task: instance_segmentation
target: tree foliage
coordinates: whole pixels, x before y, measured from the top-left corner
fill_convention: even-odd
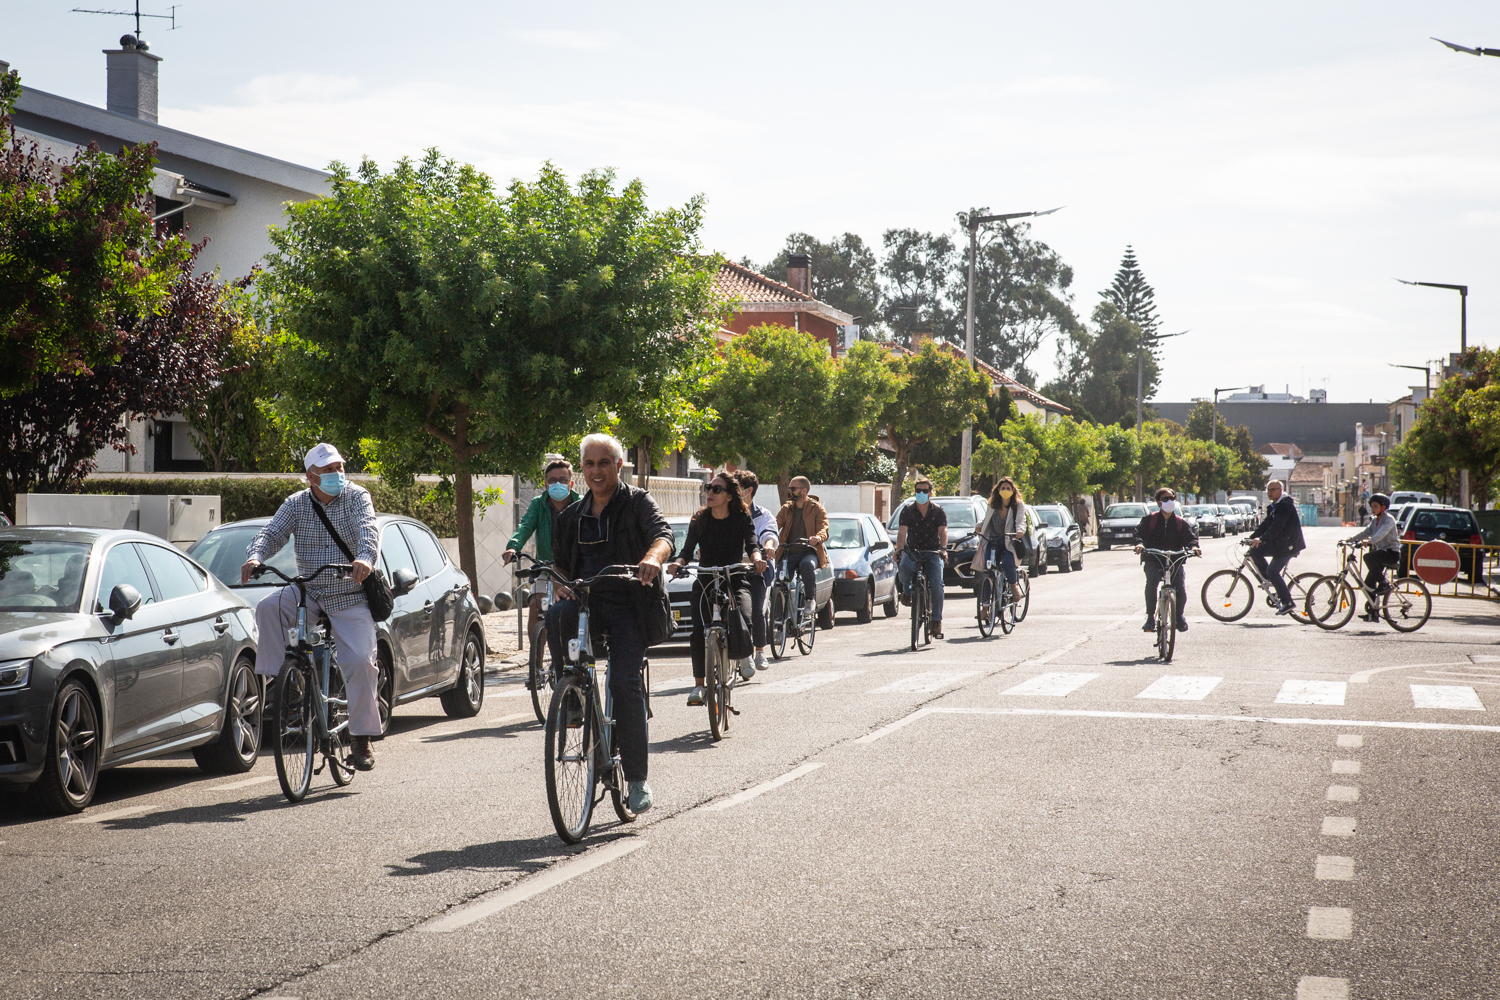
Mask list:
[[[1105,432],[1097,425],[1065,417],[1045,423],[1035,415],[1014,417],[1003,426],[1000,441],[985,437],[976,451],[976,463],[982,461],[991,468],[996,476],[1011,475],[1030,502],[1067,502],[1097,490],[1113,470]]]
[[[1091,317],[1092,330],[1081,324],[1071,329],[1066,339],[1059,338],[1057,353],[1058,377],[1043,388],[1043,393],[1070,408],[1078,418],[1134,428],[1137,366],[1136,352],[1141,338],[1141,329],[1123,315],[1113,302],[1106,300],[1097,305]],[[1144,394],[1147,399],[1155,394],[1159,380],[1159,371],[1155,356],[1149,353],[1144,359]]]
[[[1391,469],[1393,480],[1403,488],[1426,488],[1440,495],[1457,496],[1460,470],[1469,470],[1471,494],[1482,501],[1488,501],[1500,472],[1500,352],[1475,346],[1459,357],[1458,367],[1422,405],[1411,428],[1392,457]]]
[[[970,367],[965,360],[928,341],[915,354],[904,354],[889,358],[886,363],[896,378],[898,390],[882,415],[886,439],[895,451],[896,474],[893,486],[893,503],[901,500],[913,447],[920,443],[951,438],[985,411],[991,388],[990,380]]]
[[[927,233],[909,229],[888,229],[883,235],[884,256],[879,270],[888,285],[883,301],[882,320],[896,342],[904,347],[914,348],[918,334],[929,334],[944,339],[951,337],[954,325],[954,310],[951,287],[953,269],[957,251],[951,235]]]
[[[875,253],[858,234],[845,233],[825,243],[806,233],[789,234],[781,251],[768,263],[757,268],[748,262],[749,266],[778,281],[786,282],[788,258],[794,254],[807,254],[812,258],[811,289],[814,297],[859,319],[861,326],[875,327],[880,323],[883,294],[879,278],[879,267]]]

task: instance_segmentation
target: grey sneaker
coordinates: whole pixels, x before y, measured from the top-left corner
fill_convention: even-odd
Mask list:
[[[638,815],[649,811],[653,804],[652,791],[647,781],[630,781],[628,785],[628,807],[631,812]]]
[[[765,670],[767,665],[764,652],[758,650],[754,656],[754,666],[755,670],[760,671]]]
[[[812,600],[806,600],[804,603],[804,615],[808,617],[814,616],[816,612],[815,602]]]
[[[693,688],[687,700],[688,707],[700,707],[704,705],[704,686],[698,685]]]
[[[751,659],[747,657],[740,660],[738,664],[738,670],[740,675],[743,680],[748,681],[752,679],[756,673],[756,669],[752,664]]]

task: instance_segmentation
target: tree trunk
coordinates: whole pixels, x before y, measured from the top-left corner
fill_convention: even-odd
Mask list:
[[[637,456],[640,462],[636,470],[636,486],[644,490],[649,488],[649,481],[652,470],[652,461],[654,454],[654,443],[649,439],[644,439],[638,443],[636,448]]]
[[[908,458],[910,446],[897,443],[892,435],[892,442],[896,448],[895,458],[896,470],[892,487],[892,509],[900,504],[904,497],[904,483],[908,470]]]
[[[456,407],[455,422],[455,499],[460,568],[470,581],[471,594],[478,596],[477,563],[474,541],[473,497],[472,474],[469,467],[470,453],[468,438],[468,407],[462,403]]]
[[[777,476],[777,482],[779,501],[783,505],[787,502],[789,491],[789,486],[790,478],[789,469],[782,469]]]

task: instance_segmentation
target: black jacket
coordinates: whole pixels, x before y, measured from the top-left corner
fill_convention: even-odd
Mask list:
[[[654,541],[664,539],[671,545],[673,532],[661,509],[648,491],[621,482],[618,491],[605,508],[612,548],[611,564],[634,565],[642,559]],[[579,548],[579,522],[586,504],[592,504],[592,493],[585,492],[582,498],[558,513],[554,526],[552,544],[555,565],[559,573],[575,579],[581,571],[582,560]]]
[[[1134,542],[1147,548],[1166,550],[1192,550],[1198,546],[1198,538],[1195,528],[1179,514],[1169,518],[1159,511],[1149,514],[1140,521],[1135,530]]]
[[[1289,494],[1285,493],[1271,506],[1267,516],[1250,537],[1263,539],[1261,549],[1269,555],[1296,555],[1306,547],[1296,503]]]

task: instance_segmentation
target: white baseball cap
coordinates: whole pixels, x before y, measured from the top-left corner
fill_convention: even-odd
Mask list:
[[[333,445],[326,443],[319,443],[307,452],[304,459],[305,469],[326,466],[334,462],[340,462],[344,461],[343,457]]]

